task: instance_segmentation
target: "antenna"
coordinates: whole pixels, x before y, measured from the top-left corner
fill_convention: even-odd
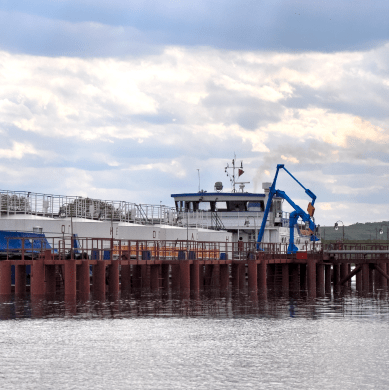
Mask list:
[[[235,187],[235,164],[236,156],[234,151],[234,158],[232,161],[232,166],[231,168],[227,162],[227,164],[225,168],[225,172],[229,178],[232,185],[233,190],[231,191],[234,193],[236,192]],[[230,169],[232,169],[232,175],[227,171]]]
[[[242,160],[241,163],[240,167],[235,167],[236,160],[236,156],[234,151],[234,158],[232,161],[232,166],[229,166],[228,162],[225,168],[225,172],[227,176],[229,178],[232,185],[232,192],[235,193],[236,191],[236,187],[235,189],[236,184],[237,184],[241,185],[239,187],[241,191],[242,193],[244,189],[244,185],[250,183],[248,182],[236,182],[235,179],[235,169],[238,169],[238,178],[244,173],[243,168],[243,164]],[[232,174],[231,174],[227,171],[232,168]]]

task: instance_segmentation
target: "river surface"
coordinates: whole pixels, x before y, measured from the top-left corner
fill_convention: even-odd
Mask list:
[[[178,296],[142,293],[116,299],[75,301],[19,298],[13,296],[3,297],[0,306],[0,389],[283,389],[384,389],[389,387],[389,295],[384,291],[361,296],[351,290],[341,294],[311,300],[303,296],[291,298],[269,294],[266,300],[258,298],[257,294],[206,292],[196,299],[183,299]]]

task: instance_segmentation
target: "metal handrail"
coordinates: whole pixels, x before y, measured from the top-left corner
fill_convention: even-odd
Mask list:
[[[54,218],[67,217],[74,217],[87,219],[120,221],[121,222],[154,223],[175,224],[177,220],[177,214],[175,208],[162,205],[157,205],[139,204],[123,201],[116,201],[88,198],[77,196],[69,196],[37,193],[24,191],[18,191],[0,190],[0,214],[9,216],[17,214],[32,215],[36,215]]]

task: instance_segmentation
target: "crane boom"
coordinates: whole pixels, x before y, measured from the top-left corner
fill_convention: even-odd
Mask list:
[[[257,243],[257,250],[260,250],[260,244],[262,241],[273,198],[278,197],[284,199],[292,206],[294,210],[290,215],[289,221],[290,237],[288,249],[288,253],[295,253],[299,250],[294,244],[294,227],[297,222],[298,218],[300,218],[305,222],[309,224],[309,229],[312,231],[311,240],[315,241],[319,240],[313,234],[316,227],[312,219],[314,211],[314,204],[317,196],[311,191],[303,186],[285,167],[284,164],[278,164],[275,176],[272,184],[269,190],[268,200],[266,206],[260,230],[258,234]],[[304,212],[299,206],[295,204],[285,192],[275,188],[280,169],[284,169],[305,191],[305,192],[312,200],[308,206],[308,213]]]

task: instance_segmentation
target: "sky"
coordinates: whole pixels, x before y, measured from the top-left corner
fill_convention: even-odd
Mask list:
[[[170,194],[213,190],[215,181],[222,181],[226,192],[232,188],[223,168],[235,157],[239,165],[242,160],[247,192],[262,192],[262,182],[272,182],[277,164],[283,164],[306,187],[316,194],[316,223],[332,226],[338,219],[345,223],[389,221],[389,113],[389,2],[385,1],[245,0],[156,1],[93,0],[0,0],[0,189],[118,200],[144,204],[174,204]],[[278,178],[277,188],[284,191],[304,209],[310,198],[284,171]]]

